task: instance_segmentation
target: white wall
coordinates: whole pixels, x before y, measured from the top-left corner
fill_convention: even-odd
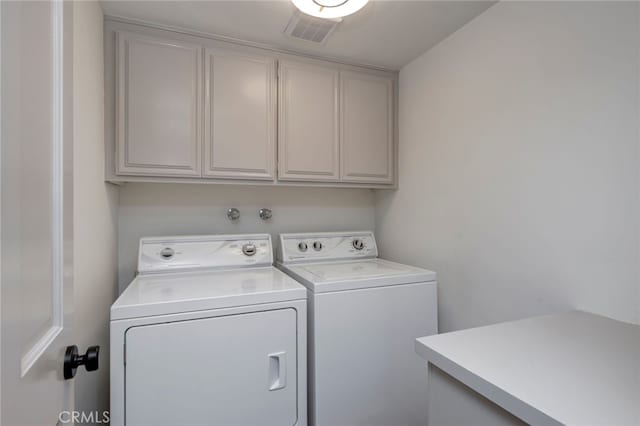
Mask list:
[[[118,188],[104,182],[104,148],[103,17],[100,5],[95,1],[74,2],[74,214],[74,341],[83,353],[89,345],[101,345],[99,371],[88,373],[81,369],[75,379],[76,410],[109,410],[109,308],[117,293],[117,257],[116,253]]]
[[[381,191],[376,198],[376,229],[383,256],[434,269],[439,273],[439,310],[442,332],[551,312],[579,308],[627,321],[640,322],[639,235],[639,117],[639,64],[640,40],[638,3],[556,2],[503,2],[496,5],[431,50],[402,69],[400,76],[400,138],[399,191]]]
[[[139,239],[144,236],[232,233],[271,233],[275,245],[277,234],[284,232],[304,232],[342,230],[374,230],[374,200],[372,191],[363,189],[345,189],[284,187],[255,187],[247,186],[192,184],[188,185],[172,184],[126,184],[120,190],[119,223],[119,281],[121,291],[131,281],[135,272]],[[236,224],[226,218],[226,209],[236,206],[241,212],[241,217]],[[263,207],[272,209],[273,217],[268,223],[258,218],[258,210]]]

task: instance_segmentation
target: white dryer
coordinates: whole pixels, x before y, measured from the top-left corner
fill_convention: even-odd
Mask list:
[[[309,327],[308,331],[309,357],[309,396],[310,424],[319,426],[424,426],[427,418],[427,390],[424,361],[416,355],[414,348],[416,338],[437,333],[437,293],[436,274],[430,271],[379,259],[374,235],[370,232],[341,232],[331,233],[281,234],[278,266],[305,286],[309,295]]]
[[[273,259],[270,235],[208,236],[143,238],[139,245],[138,275],[111,307],[111,425],[222,425],[226,426],[307,425],[306,393],[306,290],[294,280],[272,266]]]

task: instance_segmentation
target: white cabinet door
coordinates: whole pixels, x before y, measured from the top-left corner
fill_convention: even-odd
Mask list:
[[[154,38],[120,31],[117,36],[116,128],[117,174],[165,176],[200,176],[201,124],[201,64],[202,50],[200,46],[179,41]]]
[[[276,426],[295,425],[297,418],[297,395],[296,310],[290,308],[277,310],[131,327],[126,333],[125,401],[126,425],[211,425],[242,426],[251,425]]]
[[[392,79],[364,73],[341,72],[340,96],[341,106],[341,180],[345,182],[380,183],[392,183],[394,175],[393,165],[394,161],[393,126],[393,83]]]
[[[313,181],[335,181],[339,180],[338,93],[339,72],[334,69],[293,62],[279,62],[279,125],[278,146],[279,154],[278,177],[282,180]]]
[[[275,59],[228,51],[207,49],[205,61],[205,149],[204,176],[219,178],[258,179],[274,180],[275,176],[276,136],[276,88]]]

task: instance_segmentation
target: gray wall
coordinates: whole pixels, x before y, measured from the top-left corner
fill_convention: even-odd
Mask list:
[[[500,2],[403,69],[400,75],[400,139],[399,190],[378,192],[376,199],[376,228],[382,255],[392,259],[431,268],[439,272],[439,308],[441,332],[545,313],[579,308],[627,321],[640,322],[639,239],[639,89],[639,63],[640,41],[638,3],[560,2]]]
[[[74,341],[83,353],[89,345],[101,345],[99,370],[88,374],[82,370],[75,378],[75,404],[78,411],[109,410],[109,309],[117,294],[117,257],[116,252],[118,188],[104,182],[104,117],[103,48],[102,11],[100,5],[94,1],[74,2],[74,207]]]
[[[177,184],[145,184],[137,183],[124,185],[120,191],[118,242],[119,246],[119,282],[121,291],[131,281],[135,272],[139,239],[144,236],[232,233],[271,233],[275,245],[277,234],[284,232],[304,232],[340,230],[374,230],[374,196],[371,190],[359,189],[239,186],[235,185]],[[227,219],[226,210],[229,206],[241,209],[241,218],[236,224]],[[263,207],[271,208],[274,216],[268,223],[258,218],[258,210]]]

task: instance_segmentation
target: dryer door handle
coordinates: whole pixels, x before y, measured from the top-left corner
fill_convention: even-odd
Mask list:
[[[287,373],[286,358],[286,352],[280,352],[276,353],[268,354],[269,360],[269,391],[273,391],[285,388],[286,386],[286,377]]]

